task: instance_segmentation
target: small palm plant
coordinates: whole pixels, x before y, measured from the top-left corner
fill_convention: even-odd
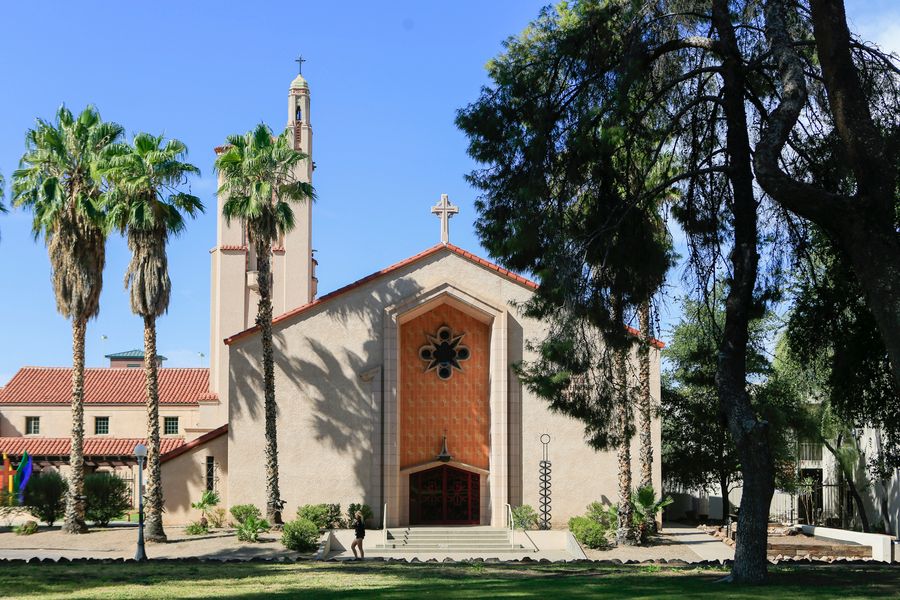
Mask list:
[[[220,497],[218,493],[212,490],[205,490],[201,496],[200,500],[191,504],[191,508],[201,511],[200,525],[203,527],[208,527],[210,522],[211,521],[215,520],[212,514],[212,512],[219,503],[220,501]]]
[[[161,476],[159,419],[158,370],[156,344],[156,319],[167,311],[170,297],[171,283],[168,272],[166,246],[169,236],[178,234],[185,229],[185,215],[193,217],[204,209],[198,197],[180,190],[189,175],[199,174],[199,169],[183,160],[188,152],[185,145],[177,140],[141,133],[134,136],[132,144],[122,143],[111,145],[103,153],[98,163],[98,170],[110,185],[105,197],[108,225],[126,235],[132,257],[125,275],[125,285],[129,288],[132,312],[142,317],[144,324],[144,370],[146,380],[148,423],[147,537],[153,541],[166,541],[166,536],[162,525],[163,499]]]
[[[250,243],[254,246],[257,263],[257,281],[259,298],[256,321],[261,333],[264,396],[266,480],[267,499],[265,516],[273,524],[281,524],[280,512],[281,506],[278,472],[278,461],[273,347],[272,340],[271,256],[273,245],[295,226],[292,205],[313,200],[314,194],[312,186],[296,177],[300,166],[308,156],[294,149],[292,135],[288,130],[275,138],[267,125],[260,124],[254,130],[242,135],[232,135],[227,138],[227,147],[217,159],[215,165],[222,178],[218,193],[226,198],[222,211],[227,221],[240,220],[245,224]]]
[[[644,486],[637,489],[632,496],[632,505],[636,519],[635,519],[641,543],[645,543],[649,538],[649,536],[656,532],[656,516],[663,508],[675,502],[670,496],[657,500],[655,492],[652,486]]]
[[[38,119],[35,127],[26,132],[26,149],[13,176],[12,192],[14,206],[30,208],[33,213],[33,231],[36,238],[42,235],[47,247],[51,265],[53,286],[58,311],[72,322],[72,346],[73,362],[71,392],[72,420],[72,438],[69,464],[71,469],[66,506],[64,530],[69,533],[86,533],[85,513],[83,437],[84,433],[84,385],[85,339],[87,321],[98,314],[105,254],[105,222],[101,204],[101,182],[95,170],[98,157],[111,144],[116,143],[123,133],[122,127],[114,123],[103,122],[97,109],[89,105],[76,117],[63,105],[58,109],[55,122]]]

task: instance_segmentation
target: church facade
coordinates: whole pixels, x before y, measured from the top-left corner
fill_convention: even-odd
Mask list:
[[[594,451],[584,441],[583,424],[555,412],[520,383],[513,369],[518,362],[534,358],[526,342],[544,337],[544,324],[524,316],[517,307],[534,293],[536,284],[450,243],[448,220],[456,210],[445,196],[432,210],[441,220],[439,244],[319,298],[312,249],[312,213],[309,204],[295,208],[297,227],[273,249],[275,379],[280,490],[286,519],[306,503],[367,503],[376,514],[374,525],[455,525],[505,525],[510,505],[541,506],[542,467],[553,526],[562,527],[594,500],[617,502],[617,463],[615,453]],[[217,489],[225,506],[248,503],[265,506],[263,385],[260,335],[256,326],[256,260],[241,222],[226,223],[220,214],[224,198],[218,198],[217,243],[211,252],[210,347],[209,389],[182,403],[188,412],[179,443],[172,442],[162,457],[167,523],[176,524],[198,518],[189,507],[204,489]],[[310,156],[294,175],[311,183],[313,175],[310,89],[302,75],[289,85],[288,121],[297,149]],[[659,347],[651,349],[651,387],[654,403],[660,402]],[[660,490],[660,423],[653,420],[654,486]],[[638,473],[638,447],[635,439],[633,472]],[[11,394],[6,394],[7,410],[16,404]],[[143,436],[140,428],[124,437]],[[0,417],[5,396],[0,389]]]
[[[285,293],[277,299],[285,310],[273,323],[281,496],[288,516],[301,504],[323,502],[366,502],[378,516],[385,508],[388,526],[415,524],[475,524],[503,526],[508,506],[540,505],[540,464],[546,451],[550,466],[550,500],[553,523],[560,527],[594,500],[617,501],[617,465],[614,453],[595,451],[585,444],[582,423],[548,410],[547,403],[525,389],[514,374],[514,364],[532,358],[526,342],[546,334],[542,323],[523,316],[516,307],[532,295],[537,285],[449,243],[448,220],[455,210],[444,196],[433,211],[441,218],[441,241],[436,246],[316,299],[308,208],[301,212],[299,236],[286,239],[275,260],[301,266],[276,273],[274,285]],[[252,284],[256,276],[239,268],[254,261],[239,256],[236,274],[213,273],[215,277],[244,282],[244,292],[222,291],[230,298],[247,298],[243,328],[220,328],[213,336],[215,362],[211,378],[228,407],[228,502],[265,505],[263,470],[236,468],[236,460],[263,456],[265,439],[262,406],[261,344],[257,328],[250,326],[255,315]],[[291,84],[288,113],[297,148],[311,156],[309,87],[301,75]],[[245,239],[238,251],[234,232],[220,222],[220,252],[249,253]],[[660,431],[658,419],[653,423],[655,487],[660,490]],[[659,402],[659,350],[652,349],[652,396]],[[300,176],[312,178],[312,169],[305,165]],[[226,322],[225,315],[213,315],[214,322]],[[279,285],[279,274],[293,285]]]

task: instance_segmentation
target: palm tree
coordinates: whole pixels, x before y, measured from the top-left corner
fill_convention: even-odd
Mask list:
[[[630,348],[626,346],[613,349],[613,366],[614,394],[616,395],[614,417],[618,421],[617,425],[620,438],[617,450],[618,474],[618,490],[619,500],[617,510],[616,540],[618,544],[631,545],[636,543],[633,522],[631,458],[630,446],[633,429],[631,423],[632,413],[631,394],[627,365],[630,352]],[[611,301],[614,323],[623,323],[623,315],[622,302],[618,296],[612,296]]]
[[[2,201],[5,191],[5,181],[1,173],[0,175],[0,214],[5,213],[7,210]]]
[[[108,181],[109,187],[104,200],[109,225],[126,235],[132,257],[125,274],[125,286],[130,289],[130,301],[132,312],[144,318],[144,364],[148,418],[148,438],[146,528],[147,539],[151,541],[167,541],[161,520],[164,502],[161,478],[158,375],[156,344],[156,319],[166,312],[169,304],[171,285],[167,267],[166,243],[170,234],[178,235],[185,227],[184,213],[192,217],[204,209],[198,197],[178,190],[190,174],[200,174],[197,167],[183,161],[187,153],[185,145],[176,139],[164,141],[163,137],[140,133],[135,136],[132,144],[122,143],[109,146],[100,158],[98,170]]]
[[[638,313],[641,341],[638,358],[639,364],[639,382],[640,386],[638,401],[640,453],[640,463],[641,467],[639,488],[652,487],[652,471],[653,453],[651,429],[652,415],[651,389],[650,382],[650,352],[652,337],[650,333],[650,300],[645,300],[639,304]]]
[[[218,193],[227,197],[222,209],[227,222],[237,218],[245,223],[250,243],[254,246],[257,264],[257,279],[259,298],[256,323],[261,332],[264,391],[266,482],[267,499],[266,514],[270,523],[281,523],[280,511],[281,507],[278,473],[275,390],[271,324],[272,315],[270,258],[273,244],[294,227],[294,216],[291,204],[309,201],[315,197],[311,184],[296,179],[295,173],[300,163],[308,157],[293,148],[293,140],[289,130],[274,138],[269,126],[262,124],[244,135],[232,135],[227,138],[228,145],[214,165],[223,178]]]
[[[122,135],[123,129],[118,124],[103,122],[97,109],[89,105],[76,117],[63,105],[57,112],[55,124],[38,118],[35,127],[26,133],[26,149],[20,161],[20,168],[13,173],[13,202],[15,206],[28,206],[33,212],[33,231],[36,238],[43,235],[51,263],[53,287],[58,311],[72,322],[73,345],[71,474],[66,507],[64,530],[70,534],[88,531],[84,521],[83,424],[85,330],[88,320],[98,314],[105,254],[105,234],[103,223],[100,182],[95,176],[95,162],[100,153]]]

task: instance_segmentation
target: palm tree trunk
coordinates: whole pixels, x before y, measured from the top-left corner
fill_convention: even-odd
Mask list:
[[[640,374],[640,397],[639,404],[640,426],[640,452],[641,474],[639,487],[653,486],[652,473],[653,451],[651,429],[651,400],[650,377],[650,308],[649,301],[645,301],[640,304],[639,315],[639,324],[642,341],[639,354]]]
[[[84,437],[84,366],[86,319],[79,317],[74,319],[72,327],[73,341],[72,396],[71,402],[72,410],[72,429],[70,459],[71,470],[66,505],[64,531],[71,534],[87,533],[85,519],[83,435]]]
[[[148,541],[157,542],[167,542],[167,537],[163,528],[162,517],[164,501],[161,477],[158,379],[155,316],[144,316],[144,364],[148,422],[147,487],[145,511],[145,536]]]
[[[267,493],[266,510],[267,520],[273,524],[281,524],[281,504],[278,474],[277,425],[277,408],[275,398],[274,365],[272,334],[272,310],[270,275],[271,246],[269,240],[258,240],[256,244],[257,260],[257,280],[260,298],[258,305],[256,324],[260,327],[263,356],[265,432],[266,489]]]
[[[632,410],[629,401],[627,369],[628,354],[626,348],[616,348],[614,359],[614,377],[616,385],[615,393],[617,397],[618,428],[621,439],[617,454],[618,462],[618,492],[619,500],[617,512],[617,519],[616,540],[618,544],[632,545],[636,542],[633,527],[633,509],[631,499],[632,478],[631,469],[630,436],[627,435],[629,428],[629,419]],[[615,323],[623,323],[622,307],[618,298],[613,298],[612,303]]]

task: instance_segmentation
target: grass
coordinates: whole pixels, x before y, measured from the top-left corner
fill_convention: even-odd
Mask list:
[[[724,569],[635,565],[575,564],[536,565],[470,564],[301,563],[293,564],[253,563],[152,563],[124,563],[98,564],[0,564],[0,588],[3,598],[277,598],[312,597],[319,599],[356,598],[496,598],[705,598],[710,597],[749,598],[878,598],[897,597],[900,586],[900,570],[885,566],[853,565],[770,567],[771,581],[767,586],[753,587],[716,583],[725,573]]]

